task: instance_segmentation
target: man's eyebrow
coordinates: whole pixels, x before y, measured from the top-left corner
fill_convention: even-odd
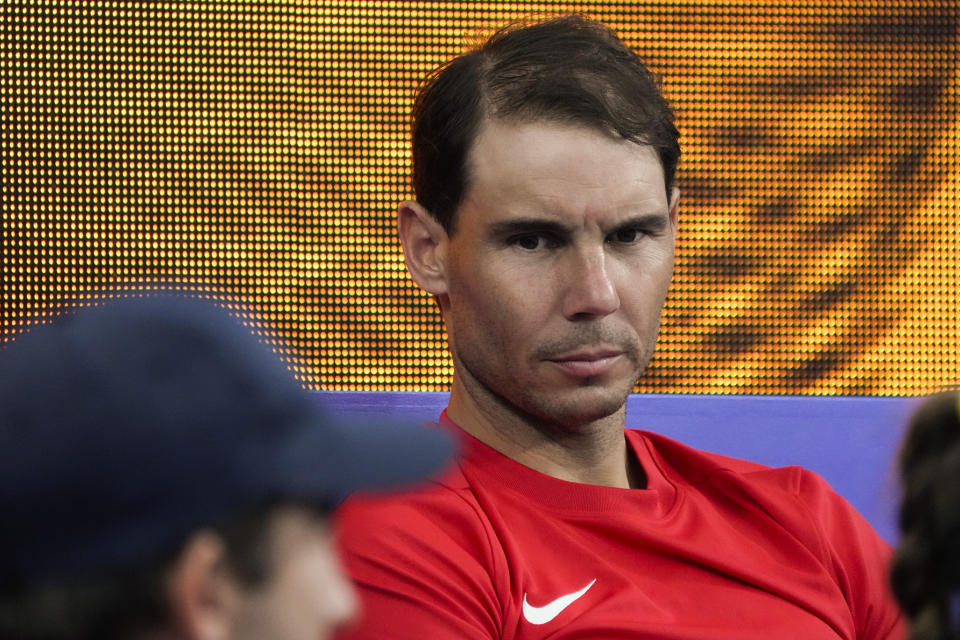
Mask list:
[[[524,234],[539,234],[557,236],[563,236],[572,235],[576,229],[572,226],[563,224],[555,220],[538,218],[516,218],[495,223],[490,226],[488,232],[491,237],[507,237]],[[665,212],[657,212],[634,215],[617,221],[606,233],[611,233],[618,230],[633,228],[642,228],[655,233],[666,229],[669,223],[669,215]]]
[[[506,237],[514,235],[531,233],[560,236],[572,233],[572,228],[556,221],[537,218],[517,218],[492,224],[489,229],[490,235],[496,237]]]
[[[669,223],[669,214],[665,212],[657,212],[634,215],[619,221],[614,225],[613,230],[632,228],[641,228],[656,232],[666,229]]]

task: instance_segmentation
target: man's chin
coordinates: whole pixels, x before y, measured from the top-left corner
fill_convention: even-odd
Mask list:
[[[618,418],[623,421],[625,402],[629,391],[621,393],[610,390],[581,389],[569,394],[557,393],[557,394],[541,396],[547,402],[527,403],[536,405],[530,413],[540,422],[573,430],[578,430],[587,425]]]

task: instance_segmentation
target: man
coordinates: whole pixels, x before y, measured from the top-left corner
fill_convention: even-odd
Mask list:
[[[23,640],[105,640],[125,638],[317,640],[351,620],[356,608],[354,592],[338,566],[328,516],[330,508],[349,490],[407,483],[439,469],[450,451],[449,437],[436,431],[336,424],[269,350],[223,310],[194,298],[158,297],[112,299],[28,332],[0,352],[0,538],[0,638]]]
[[[409,271],[418,285],[435,296],[445,322],[455,371],[448,407],[439,422],[462,439],[464,452],[457,469],[429,488],[391,499],[350,500],[341,513],[347,568],[359,583],[367,619],[349,638],[530,638],[804,638],[900,638],[902,624],[887,592],[884,572],[889,550],[857,513],[816,476],[796,468],[777,470],[690,449],[656,434],[625,430],[624,401],[650,359],[672,273],[679,197],[673,181],[679,150],[672,114],[647,68],[607,28],[577,16],[499,31],[479,49],[454,59],[422,88],[413,114],[414,182],[418,201],[400,205],[398,226]]]

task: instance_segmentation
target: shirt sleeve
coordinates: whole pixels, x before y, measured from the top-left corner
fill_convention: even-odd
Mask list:
[[[805,470],[800,477],[799,492],[801,500],[810,511],[810,516],[821,532],[821,542],[826,561],[830,563],[839,586],[845,595],[855,624],[858,640],[902,640],[908,636],[905,620],[893,598],[888,579],[891,549],[862,516],[818,475]]]
[[[405,498],[349,500],[336,513],[336,530],[345,568],[356,584],[361,606],[357,622],[337,636],[337,640],[383,639],[388,640],[488,640],[501,637],[502,613],[491,573],[491,547],[481,521],[466,502],[443,486]]]

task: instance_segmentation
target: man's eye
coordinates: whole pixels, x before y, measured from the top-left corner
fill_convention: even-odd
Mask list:
[[[619,229],[614,232],[611,237],[611,240],[618,243],[622,243],[626,244],[633,243],[641,239],[643,233],[641,229],[631,227]]]
[[[517,236],[511,239],[512,244],[526,250],[536,250],[544,247],[545,243],[545,239],[541,236],[537,235],[530,234]]]

